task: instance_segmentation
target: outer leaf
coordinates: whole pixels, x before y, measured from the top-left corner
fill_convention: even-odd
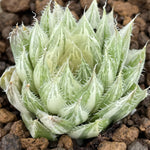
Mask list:
[[[123,85],[122,78],[122,74],[120,73],[115,81],[105,94],[104,94],[100,100],[100,104],[99,108],[103,108],[107,106],[109,104],[116,101],[122,96],[123,92]]]
[[[7,68],[3,74],[0,79],[0,87],[5,91],[6,91],[8,86],[9,86],[11,78],[12,75],[15,69],[15,66],[13,66],[8,68]]]
[[[6,92],[9,102],[17,109],[21,112],[21,115],[24,122],[26,126],[29,130],[31,134],[34,138],[41,137],[41,136],[47,138],[51,140],[55,140],[56,138],[57,137],[53,134],[43,125],[37,120],[33,120],[32,115],[33,114],[30,114],[26,108],[23,103],[22,98],[18,89],[19,86],[20,88],[20,81],[17,75],[14,67],[12,67],[7,70],[7,72],[6,70],[2,77],[0,81],[3,83],[5,89],[7,89]],[[13,70],[13,74],[12,72]],[[9,81],[9,85],[8,83]]]
[[[141,73],[144,66],[145,54],[145,48],[144,48],[141,50],[138,51],[140,52],[134,51],[129,53],[129,56],[130,54],[131,53],[135,53],[133,54],[134,56],[134,58],[133,58],[130,56],[129,57],[129,58],[126,63],[127,67],[126,65],[123,70],[124,86],[124,92],[125,92],[131,87],[134,82],[137,83],[139,79]]]
[[[26,112],[27,110],[24,105],[22,100],[20,90],[21,90],[20,87],[20,79],[18,77],[18,75],[17,75],[14,67],[10,67],[12,68],[9,68],[5,71],[3,75],[0,79],[0,84],[1,86],[5,91],[7,95],[9,102],[17,109],[22,112]]]
[[[136,86],[134,86],[134,90],[133,90],[127,95],[114,102],[113,102],[102,109],[94,115],[92,116],[94,117],[91,117],[90,121],[95,121],[93,120],[105,118],[106,120],[106,118],[110,120],[110,122],[114,120],[112,119],[115,119],[114,115],[115,116],[119,115],[118,111],[119,113],[121,109],[127,102],[128,104],[128,101],[132,100],[135,94],[136,90]]]
[[[107,119],[99,120],[101,119],[97,120],[91,123],[83,125],[73,128],[74,129],[70,131],[69,134],[71,137],[76,139],[81,138],[81,139],[84,138],[82,139],[86,138],[90,138],[98,136],[99,132],[106,128],[108,124],[109,123]]]
[[[21,113],[21,116],[27,128],[30,132],[33,138],[35,138],[44,137],[52,141],[56,140],[56,135],[54,134],[47,128],[41,123],[36,119],[37,120],[33,120],[33,119],[32,115],[28,112],[26,113]]]
[[[62,134],[66,133],[71,130],[72,127],[74,126],[73,123],[72,123],[69,121],[57,116],[48,115],[47,113],[43,112],[39,112],[38,117],[40,120],[52,133],[57,134]]]
[[[147,97],[148,93],[147,95],[147,89],[143,91],[137,84],[136,87],[137,88],[133,98],[128,100],[125,105],[122,105],[122,107],[118,113],[114,117],[113,121],[117,121],[120,120],[125,117],[136,107],[137,107],[137,106],[143,99]]]

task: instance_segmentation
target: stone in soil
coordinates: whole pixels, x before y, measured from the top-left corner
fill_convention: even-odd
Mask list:
[[[148,150],[148,146],[142,144],[138,141],[135,141],[128,146],[128,150]]]
[[[149,119],[150,119],[150,106],[148,106],[146,114]]]
[[[145,84],[141,84],[139,85],[142,90],[145,90]]]
[[[12,55],[11,47],[8,47],[6,51],[6,54],[8,58],[11,63],[15,63],[14,60],[13,53]]]
[[[124,18],[123,24],[124,26],[128,24],[132,19],[130,17],[126,16]]]
[[[150,73],[150,60],[148,61],[146,61],[145,64],[146,72],[149,73]]]
[[[5,27],[2,31],[2,36],[5,40],[6,39],[8,38],[10,33],[12,30],[12,26],[9,26]]]
[[[2,31],[5,27],[10,26],[12,26],[16,24],[19,20],[19,19],[18,15],[12,13],[2,12],[0,14],[0,31]]]
[[[53,149],[47,149],[47,150],[67,150],[65,148],[53,148]],[[83,149],[79,149],[79,150],[83,150]],[[78,149],[77,149],[78,150]],[[84,149],[85,150],[85,149]]]
[[[2,123],[6,123],[14,121],[16,119],[16,115],[15,115],[9,111],[4,108],[1,108],[0,111],[0,122]]]
[[[3,97],[0,97],[0,109],[2,106],[2,104],[4,100]]]
[[[9,134],[8,134],[4,136],[1,141],[1,149],[4,150],[21,150],[21,143],[19,137],[15,135]]]
[[[76,20],[79,20],[79,18],[75,11],[71,11],[71,12],[73,16]]]
[[[41,0],[43,1],[39,0],[36,0],[35,3],[35,5],[36,13],[40,13],[48,2],[50,1],[48,0]]]
[[[149,119],[144,117],[144,118],[141,119],[141,123],[139,128],[140,128],[141,131],[145,131],[149,126],[150,128],[150,120]]]
[[[143,46],[148,42],[149,38],[145,33],[146,32],[140,32],[139,37],[138,35],[139,44]]]
[[[142,101],[142,103],[141,103],[143,106],[146,107],[146,108],[150,106],[150,95],[149,95]],[[150,119],[150,118],[149,118],[150,116],[149,117],[147,116],[148,118]],[[148,114],[147,114],[148,115]],[[150,114],[149,115],[150,115]]]
[[[4,129],[7,133],[11,130],[11,126],[13,125],[13,122],[11,122],[7,123],[4,127]]]
[[[6,63],[4,61],[0,61],[0,77],[4,71],[6,67]]]
[[[31,0],[30,3],[30,10],[34,12],[35,12],[35,0]]]
[[[150,140],[146,139],[142,139],[142,143],[148,146],[148,149],[150,149]]]
[[[139,49],[139,44],[137,40],[132,39],[130,45],[130,49]]]
[[[21,21],[22,21],[24,25],[30,25],[33,19],[31,14],[23,14],[25,15],[21,16]]]
[[[64,4],[63,0],[55,0],[57,4],[58,4],[63,7],[65,7],[65,2]]]
[[[147,79],[146,77],[147,85],[150,86],[150,73],[147,73]]]
[[[132,142],[136,139],[137,139],[139,135],[139,131],[136,127],[132,127],[128,128],[126,125],[122,124],[122,126],[116,130],[113,134],[112,139],[117,142],[125,142],[126,144],[130,144]]]
[[[139,10],[137,6],[136,5],[132,5],[128,2],[114,1],[112,2],[114,9],[114,11],[118,13],[120,16],[124,16],[125,17],[126,16],[131,17],[131,16],[136,14],[139,13]]]
[[[3,97],[0,97],[0,103],[2,106],[3,107],[7,107],[9,104],[8,100],[6,96],[7,95],[3,95]],[[1,65],[2,62],[0,60],[0,74],[1,76],[1,71],[2,71],[1,68],[2,63]],[[3,67],[5,66],[6,68],[6,63]],[[5,68],[4,67],[4,69],[5,69]],[[2,72],[2,73],[3,73],[4,72]]]
[[[150,73],[150,60],[148,61],[146,61],[145,64],[146,72],[149,73]]]
[[[67,150],[73,150],[73,144],[72,140],[69,136],[65,135],[62,135],[59,140],[58,143],[58,147],[63,148],[65,148]]]
[[[17,135],[19,138],[25,138],[30,136],[28,135],[30,135],[25,126],[23,122],[21,121],[23,120],[19,120],[19,121],[14,122],[11,128],[10,133],[11,134]]]
[[[69,6],[68,6],[70,10],[74,12],[79,16],[81,15],[82,11],[82,9],[80,3],[76,3],[76,2],[72,0],[71,2],[70,0]]]
[[[149,38],[150,36],[150,25],[147,30],[149,34]]]
[[[0,141],[1,139],[1,138],[7,134],[7,131],[2,128],[0,128]]]
[[[142,1],[144,0],[128,0],[130,3],[136,5],[140,6],[144,4],[145,4],[146,0]]]
[[[88,9],[90,6],[93,0],[80,0],[81,7],[84,9]]]
[[[0,127],[0,141],[1,139],[1,138],[7,134],[10,130],[12,123],[12,122],[8,123],[3,127],[4,128]]]
[[[108,141],[104,141],[100,143],[97,150],[126,150],[126,144],[123,142],[112,142]]]
[[[0,42],[0,53],[4,53],[6,49],[6,45],[5,42],[1,41]]]
[[[139,25],[138,27],[135,23],[134,25],[134,29],[133,27],[132,33],[133,37],[132,35],[132,40],[134,40],[138,42],[139,41],[137,41],[140,30]]]
[[[150,43],[148,43],[146,47],[146,61],[150,60]]]
[[[147,139],[150,139],[150,127],[146,128],[145,133],[145,137],[146,135]]]
[[[21,142],[22,148],[30,150],[29,149],[31,150],[32,147],[32,150],[40,149],[41,150],[45,150],[48,146],[49,143],[47,139],[45,138],[36,138],[38,139],[30,138],[21,138]]]
[[[144,31],[146,28],[146,22],[143,20],[144,19],[138,16],[135,20],[135,22],[134,23],[138,26],[140,31]]]
[[[1,6],[4,11],[6,11],[14,13],[25,11],[29,9],[30,7],[30,0],[2,0],[1,2]]]
[[[141,84],[145,83],[145,75],[142,73],[139,80],[139,84]]]

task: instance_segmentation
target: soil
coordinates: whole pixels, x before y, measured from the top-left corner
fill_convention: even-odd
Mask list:
[[[84,140],[75,140],[66,135],[62,135],[58,140],[59,141],[51,142],[44,138],[40,138],[36,139],[32,138],[21,119],[18,111],[10,105],[4,92],[0,88],[0,150],[20,150],[24,149],[31,150],[127,150],[146,150],[150,149],[150,95],[141,102],[136,109],[136,111],[117,123],[109,126],[106,131],[100,133],[98,137],[90,139]],[[118,21],[118,25],[120,28],[127,24],[130,20],[136,16],[136,14],[139,14],[135,22],[130,48],[133,49],[140,49],[147,43],[146,56],[145,67],[139,81],[139,84],[142,89],[144,89],[150,86],[150,41],[148,44],[147,41],[150,40],[150,0],[109,0],[106,8],[107,12],[111,11],[112,7],[114,8],[115,14],[114,14]],[[32,19],[36,12],[38,17],[40,16],[40,12],[49,0],[1,0],[0,17],[0,77],[5,69],[9,66],[13,65],[14,61],[9,42],[8,38],[9,36],[9,32],[13,29],[16,24],[21,24],[22,22],[26,25],[31,25],[33,20]],[[93,0],[55,0],[63,7],[70,3],[69,7],[72,13],[78,21],[84,11],[85,5],[87,10]],[[105,3],[105,0],[98,0],[98,5],[101,11]]]

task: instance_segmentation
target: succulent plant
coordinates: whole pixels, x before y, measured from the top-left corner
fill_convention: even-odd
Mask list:
[[[89,8],[83,15],[79,21],[75,20],[68,7],[64,8],[55,3],[53,11],[50,8],[50,2],[46,7],[42,14],[40,22],[35,19],[34,25],[30,27],[21,26],[14,29],[10,35],[10,41],[15,61],[15,66],[9,67],[3,74],[0,80],[0,85],[6,93],[11,104],[20,111],[23,121],[33,137],[45,137],[51,140],[55,140],[58,135],[67,134],[74,138],[89,138],[97,136],[103,130],[107,128],[110,123],[118,121],[128,115],[147,95],[147,90],[143,90],[139,87],[138,82],[140,76],[144,65],[145,57],[145,47],[140,50],[129,50],[130,40],[134,19],[122,29],[118,29],[113,17],[113,11],[106,15],[105,7],[102,15],[100,15],[96,0],[94,0]]]

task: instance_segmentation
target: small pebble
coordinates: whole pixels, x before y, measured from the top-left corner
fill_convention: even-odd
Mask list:
[[[9,134],[8,134],[4,136],[1,141],[1,146],[2,150],[21,150],[21,145],[19,137],[15,135]]]
[[[135,127],[131,127],[129,128],[125,125],[123,124],[121,127],[116,130],[113,134],[112,139],[117,142],[125,142],[126,144],[130,144],[132,142],[136,139],[137,139],[139,134],[139,130]]]
[[[36,0],[35,2],[35,6],[36,12],[37,14],[41,13],[41,12],[46,5],[49,1],[50,0],[41,0],[43,1],[39,0]]]
[[[146,61],[150,60],[150,43],[148,43],[146,47]],[[150,36],[149,35],[149,37],[150,37]]]
[[[150,127],[149,127],[148,128],[147,127],[145,131],[145,135],[149,140],[150,138]]]
[[[58,145],[57,146],[61,148],[65,148],[67,150],[73,150],[73,144],[72,140],[69,136],[65,135],[62,135],[59,140],[58,143]]]
[[[1,12],[0,15],[0,31],[1,31],[8,26],[11,26],[16,25],[16,24],[19,20],[19,16],[16,14],[4,12]],[[6,0],[2,0],[4,1]]]
[[[97,149],[98,150],[126,150],[126,144],[123,142],[114,142],[106,141],[102,141],[104,142],[100,143]]]
[[[16,116],[12,113],[4,108],[1,108],[0,111],[0,122],[2,123],[6,123],[14,121],[16,118]]]
[[[145,32],[140,32],[139,37],[138,35],[139,44],[143,46],[147,43],[149,39],[147,35],[146,36]]]
[[[44,150],[48,147],[49,143],[47,139],[45,138],[36,138],[38,139],[30,138],[21,138],[21,142],[22,148],[27,149],[33,148],[37,148],[41,150]]]
[[[27,10],[30,8],[30,0],[2,0],[1,2],[1,6],[4,11],[6,11],[10,12],[15,13]]]
[[[24,124],[22,120],[20,120],[15,122],[14,122],[12,126],[11,127],[10,133],[16,135],[20,138],[24,138],[29,137],[30,134],[29,133]]]
[[[128,146],[128,150],[148,150],[148,146],[144,145],[137,141],[136,141],[132,143]]]
[[[140,127],[139,127],[141,131],[145,131],[146,129],[146,128],[150,127],[150,120],[148,118],[144,117],[145,118],[142,118],[141,122]]]
[[[6,45],[5,42],[1,41],[0,42],[0,53],[4,53],[6,49]]]
[[[133,15],[138,13],[139,11],[138,7],[134,5],[132,5],[128,2],[117,1],[113,1],[113,3],[114,11],[118,13],[118,14],[122,16],[127,17],[127,16],[130,17]]]
[[[4,61],[0,61],[0,77],[4,71],[6,67],[6,63]]]
[[[7,132],[2,128],[0,128],[0,141],[1,139],[1,138],[7,134]]]

